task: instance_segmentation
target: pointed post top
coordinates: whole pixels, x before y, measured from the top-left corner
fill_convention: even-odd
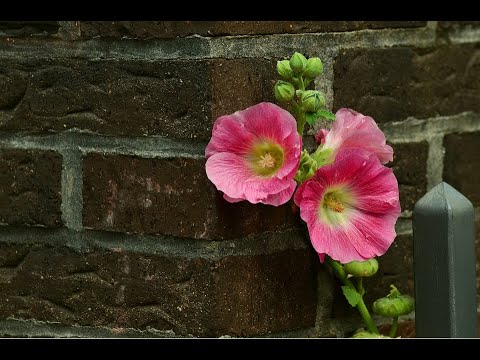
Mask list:
[[[446,182],[443,181],[438,184],[423,196],[416,204],[414,208],[414,213],[422,210],[445,209],[450,212],[454,209],[458,211],[463,209],[468,210],[473,210],[473,205],[466,197]]]

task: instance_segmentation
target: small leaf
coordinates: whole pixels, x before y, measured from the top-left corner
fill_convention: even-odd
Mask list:
[[[309,125],[313,126],[316,122],[318,118],[318,117],[316,113],[311,113],[307,112],[306,114],[305,112],[306,121],[307,121]]]
[[[355,290],[347,286],[342,286],[342,290],[344,295],[351,306],[354,307],[358,304],[361,299],[361,295]]]
[[[335,115],[331,112],[327,110],[319,110],[315,112],[317,113],[316,114],[317,118],[321,118],[320,117],[324,118],[328,120],[335,120]]]

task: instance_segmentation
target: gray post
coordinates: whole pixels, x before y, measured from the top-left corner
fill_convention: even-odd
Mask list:
[[[431,190],[416,203],[413,213],[415,300],[416,337],[477,337],[476,277],[475,270],[474,210],[470,201],[447,183],[442,182]]]

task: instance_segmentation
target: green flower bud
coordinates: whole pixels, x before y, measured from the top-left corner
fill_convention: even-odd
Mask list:
[[[390,338],[387,336],[381,335],[368,332],[367,331],[363,329],[359,329],[353,334],[352,338]]]
[[[292,70],[294,75],[301,75],[305,69],[307,64],[307,60],[304,55],[300,54],[302,53],[295,52],[291,58],[289,62],[291,69]]]
[[[293,72],[290,66],[290,61],[288,60],[284,60],[282,61],[278,61],[277,64],[277,71],[281,77],[287,80],[291,79],[293,76]]]
[[[401,295],[397,288],[393,285],[390,284],[391,290],[388,296],[377,300],[373,303],[373,312],[378,315],[386,317],[394,318],[400,316],[408,314],[414,310],[414,299],[407,295]]]
[[[308,151],[304,149],[302,152],[299,167],[296,174],[294,178],[297,182],[301,183],[309,179],[314,175],[317,168],[316,162],[312,159],[308,153]]]
[[[325,104],[325,99],[323,95],[317,91],[315,90],[308,90],[304,92],[303,92],[301,97],[302,105],[307,112],[314,112],[321,109]]]
[[[373,276],[377,272],[379,267],[378,262],[375,258],[373,258],[366,261],[353,261],[348,263],[344,265],[344,270],[349,274],[359,277],[366,277]]]
[[[334,162],[334,156],[333,149],[329,148],[323,148],[323,146],[319,146],[315,152],[311,155],[312,158],[316,163],[319,168],[326,165],[330,164]]]
[[[278,80],[274,87],[274,91],[276,99],[281,102],[287,102],[293,99],[295,92],[294,86],[288,82],[282,80]]]
[[[306,77],[310,78],[314,78],[320,75],[323,71],[323,65],[320,59],[315,57],[313,58],[309,58],[307,61],[306,67],[304,73],[303,73]]]

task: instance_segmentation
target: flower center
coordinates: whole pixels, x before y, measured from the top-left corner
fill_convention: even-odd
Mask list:
[[[318,209],[318,215],[322,222],[333,227],[344,226],[349,222],[350,215],[354,209],[355,201],[356,203],[354,193],[345,186],[343,185],[337,185],[326,189],[326,190],[320,202]]]
[[[323,206],[328,208],[336,212],[341,213],[345,210],[345,206],[343,205],[341,201],[339,201],[334,192],[331,192],[324,195]]]
[[[260,161],[259,159],[258,163],[262,168],[271,168],[275,166],[275,158],[269,153],[264,154],[266,155],[261,156]]]
[[[246,157],[247,162],[255,174],[261,177],[270,177],[274,176],[284,163],[284,151],[281,146],[268,140],[261,140],[256,143],[253,146],[250,153]]]

